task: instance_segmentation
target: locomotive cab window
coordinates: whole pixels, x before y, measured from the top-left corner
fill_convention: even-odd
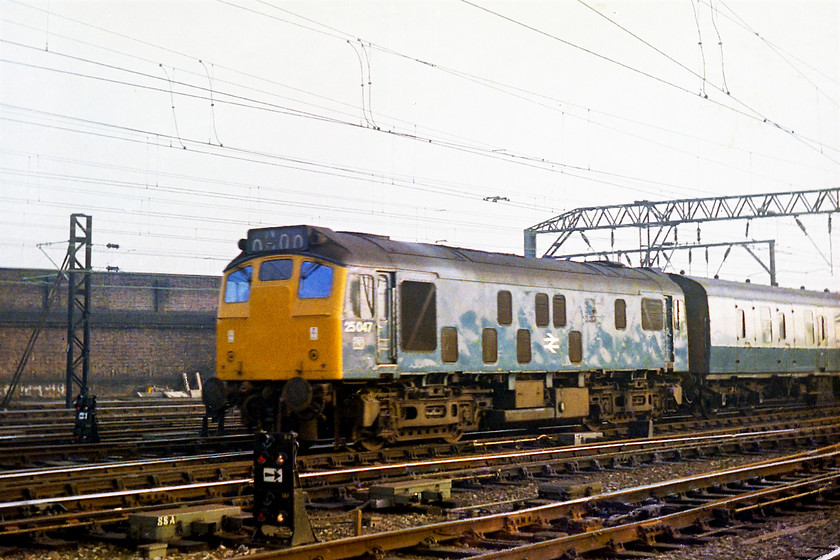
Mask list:
[[[616,329],[621,330],[626,329],[627,325],[626,304],[625,299],[616,299],[614,305],[615,327]]]
[[[497,297],[497,320],[500,325],[512,325],[512,297],[510,291],[503,290],[498,292]]]
[[[435,351],[437,344],[436,309],[436,290],[434,284],[425,282],[405,281],[400,284],[400,334],[401,346],[404,351],[425,352]]]
[[[653,331],[661,331],[664,327],[664,320],[663,303],[661,300],[649,298],[643,298],[641,302],[642,326],[642,330]]]
[[[249,265],[238,270],[231,272],[226,279],[225,290],[225,295],[224,299],[226,303],[234,303],[247,302],[249,298],[253,272],[253,267]]]
[[[293,261],[290,259],[276,259],[265,261],[260,264],[258,277],[260,281],[277,281],[291,279],[293,272]]]
[[[298,297],[302,299],[312,299],[327,298],[330,294],[332,290],[333,278],[333,268],[323,264],[310,261],[304,261],[301,266],[299,285],[298,292]]]

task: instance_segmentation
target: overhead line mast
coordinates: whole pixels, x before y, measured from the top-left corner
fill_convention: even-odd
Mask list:
[[[650,266],[664,248],[658,247],[664,244],[679,225],[715,221],[736,220],[832,213],[840,212],[840,188],[790,192],[686,199],[654,202],[650,201],[637,201],[631,204],[579,208],[559,215],[524,230],[524,251],[526,256],[536,256],[536,235],[546,233],[560,233],[542,257],[549,258],[564,258],[560,251],[563,244],[575,233],[607,229],[612,230],[632,227],[640,230],[640,247],[643,251],[643,266]]]

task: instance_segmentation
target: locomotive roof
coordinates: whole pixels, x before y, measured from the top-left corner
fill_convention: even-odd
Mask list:
[[[580,287],[580,281],[586,282],[587,287],[608,291],[628,291],[628,284],[641,291],[679,292],[679,288],[663,273],[650,269],[628,268],[616,263],[600,262],[578,262],[518,256],[511,254],[497,253],[433,244],[396,241],[386,236],[353,232],[338,232],[325,228],[309,226],[293,226],[294,230],[308,230],[309,242],[304,250],[263,251],[262,254],[304,253],[324,258],[343,265],[403,270],[434,273],[443,278],[453,278],[516,284],[534,284],[573,288]],[[243,259],[254,255],[246,250],[229,265],[234,267]]]

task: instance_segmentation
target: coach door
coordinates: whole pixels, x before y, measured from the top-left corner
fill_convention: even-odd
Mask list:
[[[675,362],[674,339],[674,321],[673,298],[672,296],[665,296],[665,329],[666,351],[666,360],[672,364]]]
[[[394,332],[395,334],[394,273],[388,272],[378,272],[377,277],[377,317],[376,321],[377,329],[377,364],[396,364],[395,341]]]

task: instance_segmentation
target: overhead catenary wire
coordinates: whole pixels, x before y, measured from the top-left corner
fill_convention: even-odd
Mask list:
[[[509,93],[506,89],[510,89],[511,88],[516,89],[515,87],[507,84],[499,84],[498,82],[494,82],[460,71],[450,69],[434,64],[419,60],[395,51],[378,46],[368,42],[369,48],[376,48],[390,54],[403,57],[449,73],[469,79],[495,89]],[[610,115],[614,118],[620,118],[623,120],[636,124],[646,124],[644,123],[639,123],[636,121],[615,115]],[[237,7],[265,15],[260,12],[257,12],[252,9],[242,7],[220,0],[224,3],[232,6]],[[174,52],[182,56],[188,57],[190,55],[187,55],[178,51],[171,51],[171,49],[167,49],[160,47],[162,50],[166,50],[168,52]],[[259,77],[239,72],[237,73],[256,79],[264,79]],[[541,95],[529,91],[520,89],[517,91],[521,91],[530,95]],[[290,14],[296,15],[287,10],[277,7],[274,8]],[[612,130],[616,130],[615,128],[601,124],[605,128]],[[287,88],[288,86],[274,82],[269,82],[276,85],[280,85]],[[300,25],[281,19],[280,21],[287,23],[291,23],[294,25]],[[306,26],[305,29],[310,30],[317,31],[316,29]],[[121,34],[114,34],[128,39],[132,39]],[[571,105],[566,102],[556,101],[557,103],[561,103],[565,105]],[[557,110],[557,108],[552,106],[545,106],[553,110]],[[668,131],[673,134],[685,134],[674,131]],[[85,23],[69,18],[72,21],[82,24]],[[137,41],[145,45],[150,45],[149,43],[142,41]],[[588,115],[591,111],[591,108],[585,108]],[[314,21],[307,18],[302,18],[308,21]],[[666,130],[661,127],[655,127],[661,130]],[[101,28],[94,26],[91,27],[102,30]],[[266,2],[261,2],[264,4],[271,5]],[[333,36],[341,36],[339,35],[327,34]],[[105,49],[113,52],[115,52],[111,49]],[[556,100],[551,100],[547,98],[546,99],[554,102]],[[334,31],[334,28],[327,28]],[[343,33],[336,30],[337,33]],[[607,113],[600,112],[603,114],[609,114]],[[303,16],[295,16],[299,18]],[[230,70],[235,72],[235,70],[229,69]],[[131,54],[126,56],[132,56]],[[137,56],[132,58],[138,58]],[[322,98],[324,96],[318,96]],[[522,99],[528,99],[523,97]]]
[[[649,192],[655,192],[657,188],[652,185],[654,184],[649,182],[643,185],[639,184],[634,186],[639,187],[639,192],[646,190]],[[215,80],[207,80],[211,83],[207,93],[209,94],[211,104],[213,103],[212,99],[215,94],[215,89],[214,85]],[[570,169],[562,170],[562,175],[572,175],[576,173],[583,173],[583,171],[578,172]],[[616,182],[620,183],[631,179],[624,178],[619,178]],[[179,67],[178,70],[178,75],[183,79],[184,75]],[[205,150],[209,153],[214,150],[208,146]],[[369,98],[365,106],[370,107],[371,103]],[[423,137],[422,133],[414,136]],[[169,68],[175,68],[175,66],[168,65]],[[61,47],[60,42],[56,46]],[[316,111],[317,113],[321,113],[321,111]],[[203,97],[207,98],[207,94]],[[211,139],[208,143],[212,143]],[[179,110],[180,108],[180,101],[179,103]],[[374,61],[378,61],[378,57],[377,59]],[[196,97],[197,100],[200,97]],[[495,188],[492,190],[495,192]],[[374,46],[370,48],[375,48]],[[594,118],[593,121],[594,124]],[[179,115],[180,117],[180,112]]]

